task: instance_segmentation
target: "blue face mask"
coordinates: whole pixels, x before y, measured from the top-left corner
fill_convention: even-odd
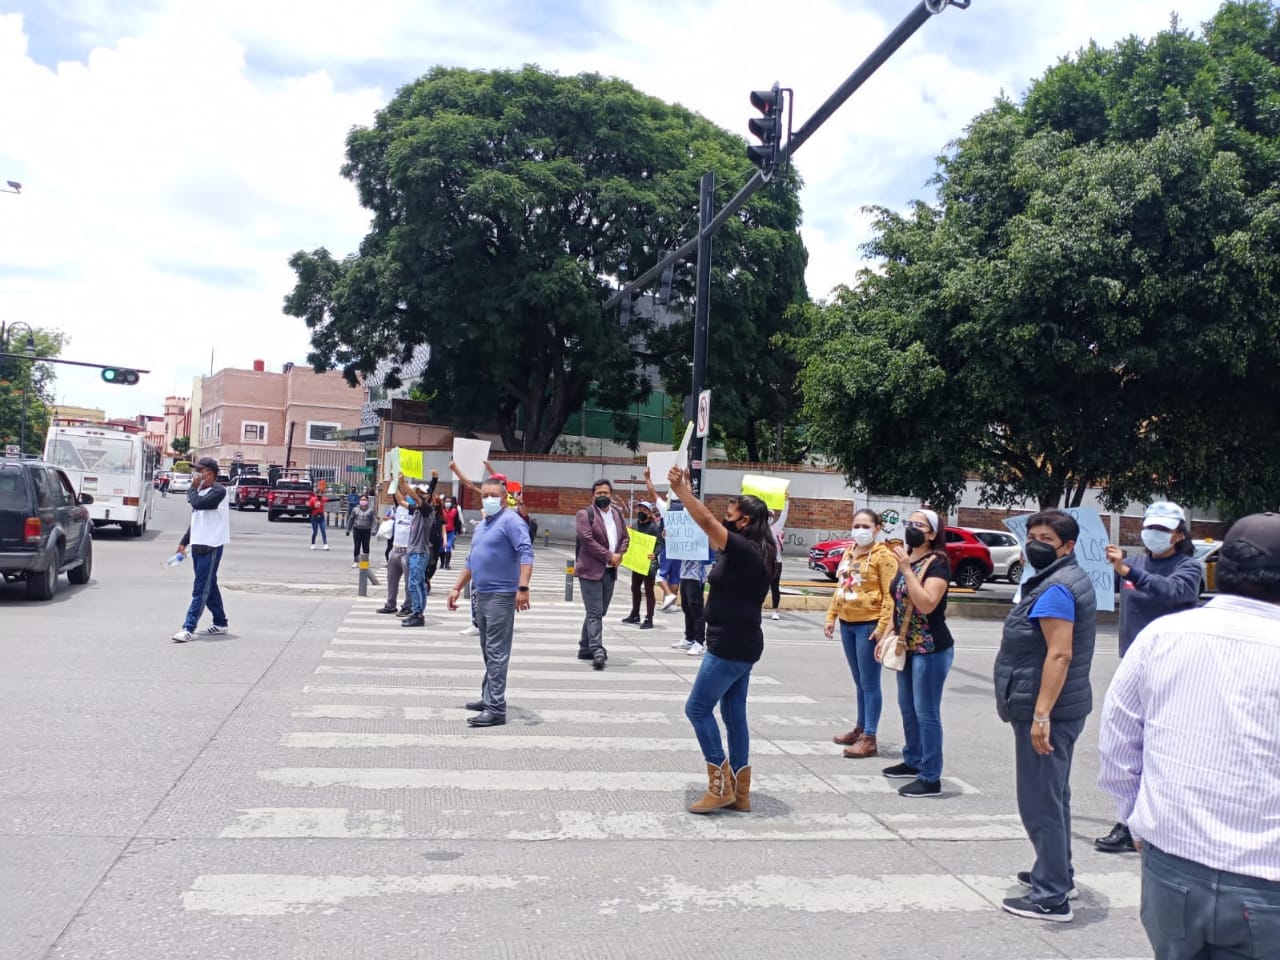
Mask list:
[[[502,508],[502,497],[482,497],[482,509],[485,516],[493,516],[500,512]]]
[[[416,500],[412,497],[407,497],[406,499],[407,505],[411,507],[416,506]]]
[[[1160,554],[1169,550],[1172,545],[1172,531],[1144,528],[1141,532],[1141,538],[1144,545],[1152,554]]]

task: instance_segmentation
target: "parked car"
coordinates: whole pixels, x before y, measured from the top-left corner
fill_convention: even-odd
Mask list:
[[[990,550],[969,531],[954,527],[946,527],[946,549],[952,572],[952,580],[961,587],[977,591],[991,576],[994,568]],[[836,569],[845,550],[852,541],[849,537],[816,544],[809,552],[809,568],[823,573],[833,582],[836,578]]]
[[[0,459],[0,573],[6,582],[25,581],[28,599],[44,601],[55,596],[59,575],[65,572],[72,584],[88,584],[92,569],[92,525],[87,505],[94,501],[90,494],[78,495],[66,474],[57,466],[40,460]]]
[[[1206,540],[1193,541],[1194,556],[1202,565],[1202,576],[1200,590],[1202,594],[1208,592],[1216,592],[1216,565],[1219,552],[1222,546],[1222,541]]]
[[[268,497],[270,490],[267,480],[257,475],[240,475],[227,490],[231,506],[238,510],[243,511],[251,507],[256,511],[268,505]]]
[[[176,492],[185,493],[191,489],[192,482],[191,475],[182,473],[174,472],[171,477],[169,492]]]
[[[302,480],[277,480],[275,486],[267,493],[267,506],[268,520],[274,522],[285,516],[294,516],[309,517],[310,511],[308,504],[312,491],[310,482]]]
[[[1021,544],[1013,534],[1007,531],[971,528],[963,528],[988,547],[993,565],[993,571],[990,579],[1005,579],[1012,584],[1020,583],[1025,565],[1025,560]]]

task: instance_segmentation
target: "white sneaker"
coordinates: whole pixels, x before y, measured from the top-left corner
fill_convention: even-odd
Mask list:
[[[480,631],[476,625],[470,625],[459,631],[459,635],[464,636],[478,636]]]
[[[688,649],[689,644],[682,638],[678,638],[671,643],[671,649]]]
[[[171,638],[174,643],[183,643],[191,641],[195,639],[194,635],[189,631],[184,628],[174,633]]]
[[[777,611],[773,611],[771,615],[771,620],[776,621],[780,621],[781,617]]]
[[[313,550],[313,552],[316,548],[315,544],[313,542],[310,546],[310,550]]]
[[[328,544],[326,544],[328,543],[324,544],[322,548],[324,551],[328,551],[330,548]]]
[[[359,565],[357,562],[353,562],[351,566],[352,569],[357,569]]]
[[[228,633],[228,627],[220,626],[215,624],[210,626],[202,632],[206,635],[224,635]]]
[[[664,598],[661,605],[661,609],[665,611],[669,610],[674,605],[676,598],[675,594],[670,594]]]
[[[705,651],[705,646],[696,642],[686,649],[686,656],[702,656]]]

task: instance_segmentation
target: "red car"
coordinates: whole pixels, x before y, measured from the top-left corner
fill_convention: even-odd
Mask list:
[[[952,572],[952,579],[958,586],[976,591],[991,577],[994,567],[989,548],[969,531],[961,528],[948,526],[945,530],[946,536],[946,549]],[[823,573],[833,582],[836,578],[836,571],[845,550],[853,542],[849,537],[816,544],[809,552],[809,568]]]

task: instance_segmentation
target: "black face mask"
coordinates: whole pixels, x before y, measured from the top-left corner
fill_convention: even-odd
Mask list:
[[[923,545],[926,541],[925,532],[916,527],[912,526],[906,529],[905,534],[905,542],[908,547],[914,550]]]
[[[726,530],[731,533],[741,533],[736,521],[732,521],[726,518],[721,521]]]
[[[645,513],[641,513],[637,515],[640,523],[647,523],[650,519],[650,515]]]
[[[598,509],[603,510],[607,509],[611,503],[611,498],[608,496],[597,496],[594,500],[594,504]]]
[[[1040,541],[1029,541],[1026,546],[1025,553],[1028,561],[1035,570],[1039,571],[1048,567],[1058,559],[1057,550],[1050,544]]]

